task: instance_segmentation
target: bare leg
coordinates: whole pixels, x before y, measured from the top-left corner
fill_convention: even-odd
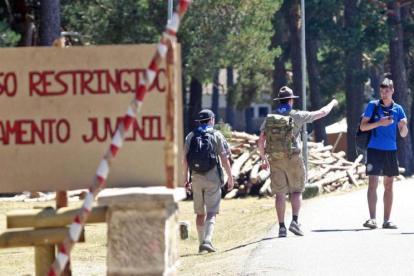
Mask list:
[[[369,185],[367,195],[369,211],[370,215],[370,219],[375,219],[376,217],[376,212],[377,196],[377,192],[376,192],[378,185],[379,176],[371,175],[369,177]]]
[[[384,221],[389,221],[391,212],[393,200],[393,177],[384,176],[384,189],[385,187],[384,194]]]
[[[206,215],[204,214],[202,215],[197,215],[196,218],[196,225],[199,226],[204,226],[205,224],[205,219]]]
[[[196,224],[199,241],[199,245],[201,245],[203,243],[205,236],[205,216],[204,214],[202,215],[197,215],[196,218]]]
[[[293,215],[298,216],[299,214],[300,209],[302,201],[302,193],[300,192],[296,192],[294,193],[293,193],[291,198],[292,212]]]
[[[277,192],[276,197],[276,202],[275,202],[277,214],[278,219],[279,223],[283,223],[284,222],[285,208],[286,195],[285,193],[281,194],[278,194]]]

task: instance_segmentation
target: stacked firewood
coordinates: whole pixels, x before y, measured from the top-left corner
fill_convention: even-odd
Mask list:
[[[321,143],[308,142],[308,183],[315,186],[319,187],[323,193],[328,193],[336,191],[345,191],[359,186],[367,181],[365,165],[361,163],[363,156],[360,154],[354,162],[346,161],[345,152],[332,153],[333,146],[325,146]],[[263,170],[261,167],[261,161],[257,144],[259,137],[255,135],[237,132],[232,132],[232,137],[228,139],[232,153],[231,159],[232,173],[235,186],[233,190],[225,195],[225,199],[229,199],[249,194],[268,195],[272,194],[270,187],[270,170]],[[404,176],[400,175],[395,180],[403,180]],[[400,168],[400,173],[404,173],[404,169]]]

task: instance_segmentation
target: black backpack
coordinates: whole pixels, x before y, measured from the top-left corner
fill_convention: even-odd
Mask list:
[[[213,129],[206,131],[201,131],[198,129],[193,131],[194,135],[190,142],[189,150],[187,154],[187,161],[190,169],[196,172],[206,172],[211,170],[218,165],[217,155],[214,150],[213,141],[214,130]]]
[[[355,134],[355,144],[358,155],[358,151],[367,151],[367,147],[371,137],[372,132],[373,132],[375,137],[376,137],[376,129],[371,130],[367,131],[363,131],[360,129],[362,118],[363,120],[364,114],[362,114]],[[375,105],[372,116],[368,122],[370,123],[374,122],[375,115],[378,113],[379,104],[379,100],[375,101]]]

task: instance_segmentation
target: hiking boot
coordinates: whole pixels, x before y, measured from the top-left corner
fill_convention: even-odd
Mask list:
[[[384,223],[382,226],[382,228],[387,229],[398,229],[398,228],[395,224],[391,222],[386,222],[388,223]]]
[[[279,229],[279,233],[278,237],[280,238],[288,236],[287,235],[287,231],[285,227],[280,227]]]
[[[200,250],[204,250],[211,253],[212,252],[216,252],[219,250],[213,246],[211,242],[204,241],[202,245],[200,246]]]
[[[369,219],[371,220],[367,220],[363,225],[365,227],[367,227],[371,229],[375,229],[378,228],[377,223],[376,225],[376,221]]]
[[[290,231],[296,235],[299,236],[304,236],[304,234],[300,227],[302,226],[298,223],[294,221],[292,221],[290,225],[289,230]]]

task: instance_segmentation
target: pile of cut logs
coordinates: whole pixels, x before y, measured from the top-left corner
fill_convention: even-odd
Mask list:
[[[345,152],[332,153],[333,146],[325,146],[321,143],[308,142],[308,183],[319,187],[322,192],[327,193],[338,191],[345,191],[357,187],[367,181],[365,165],[360,163],[363,157],[361,154],[354,162],[346,161]],[[232,132],[232,137],[226,140],[229,142],[232,153],[230,161],[232,168],[231,170],[235,185],[234,189],[226,194],[225,199],[229,199],[249,194],[266,196],[272,194],[270,187],[271,182],[270,177],[270,170],[263,170],[261,167],[261,161],[257,144],[259,136],[238,132]],[[395,180],[403,180],[404,176],[400,175]],[[400,173],[404,173],[404,169],[400,167]]]

